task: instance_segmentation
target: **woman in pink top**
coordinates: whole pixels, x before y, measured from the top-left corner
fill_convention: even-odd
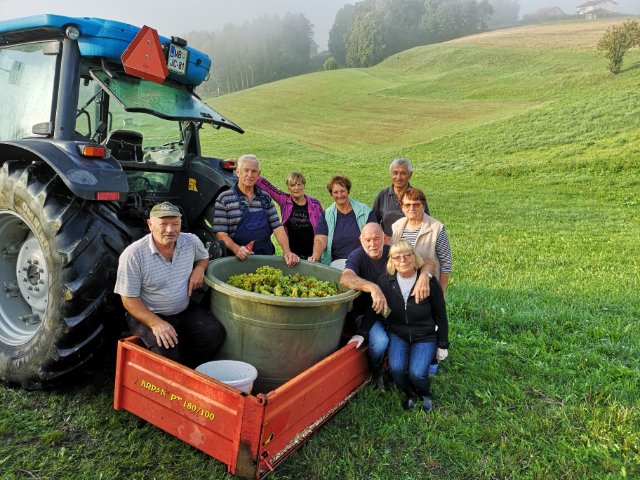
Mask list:
[[[300,258],[315,262],[319,261],[323,250],[326,244],[326,235],[316,235],[318,223],[323,214],[322,204],[316,199],[304,194],[306,182],[304,175],[298,172],[291,172],[287,178],[286,182],[289,193],[281,191],[261,176],[257,182],[257,186],[268,193],[271,197],[280,207],[283,225],[288,234],[290,248],[292,252],[297,254]]]

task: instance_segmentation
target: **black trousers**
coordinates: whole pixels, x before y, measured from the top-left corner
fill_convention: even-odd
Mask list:
[[[192,368],[211,360],[224,341],[226,333],[222,324],[208,311],[196,303],[190,303],[186,310],[174,315],[157,315],[173,326],[178,336],[178,343],[175,347],[166,348],[157,344],[156,338],[151,329],[139,322],[128,314],[127,318],[132,334],[140,337],[149,349],[163,356]]]

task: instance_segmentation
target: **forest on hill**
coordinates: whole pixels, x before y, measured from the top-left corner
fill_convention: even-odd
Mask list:
[[[513,25],[518,21],[518,0],[364,0],[353,4],[347,4],[338,11],[329,35],[329,51],[318,53],[313,37],[313,23],[302,14],[287,13],[282,19],[278,16],[264,16],[240,25],[228,24],[220,31],[198,31],[188,34],[190,44],[208,54],[214,60],[210,79],[199,88],[203,94],[222,95],[281,79],[325,68],[372,66],[393,54],[415,46],[431,44],[485,31],[496,25]],[[332,62],[324,63],[331,56]]]

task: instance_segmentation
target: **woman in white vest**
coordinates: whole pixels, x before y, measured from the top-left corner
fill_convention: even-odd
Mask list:
[[[452,261],[450,244],[443,224],[425,213],[426,198],[423,192],[416,188],[409,188],[404,193],[401,204],[405,217],[396,221],[392,226],[393,242],[402,239],[408,241],[431,269],[432,273],[439,282],[445,295],[452,267]]]

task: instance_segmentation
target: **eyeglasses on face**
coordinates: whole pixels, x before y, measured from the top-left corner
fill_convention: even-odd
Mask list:
[[[413,208],[418,208],[422,207],[422,203],[418,202],[416,203],[403,203],[403,207],[406,208],[410,209]]]
[[[394,261],[398,261],[402,259],[408,259],[410,258],[415,254],[411,253],[404,253],[402,254],[397,254],[392,256],[391,259]]]

